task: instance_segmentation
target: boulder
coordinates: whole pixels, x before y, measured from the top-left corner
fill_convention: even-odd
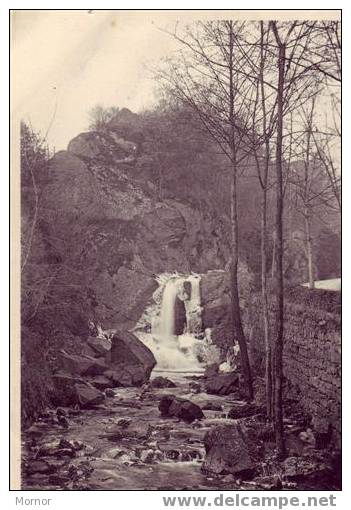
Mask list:
[[[239,378],[238,373],[234,372],[227,372],[229,373],[218,374],[208,377],[205,381],[205,389],[208,394],[223,395],[227,395],[234,392],[238,390]]]
[[[150,381],[150,387],[153,388],[172,388],[176,387],[176,384],[174,382],[167,378],[166,377],[158,376]]]
[[[230,426],[226,425],[218,426],[206,433],[204,440],[206,455],[204,462],[202,466],[202,471],[209,474],[221,475],[226,474],[233,474],[244,479],[253,477],[255,473],[255,465],[247,446],[249,439],[245,432],[245,430],[240,424],[236,423]]]
[[[124,380],[127,376],[124,374],[129,374],[132,379],[131,385],[135,384],[140,385],[148,381],[152,370],[156,364],[156,360],[151,350],[147,347],[133,334],[127,331],[117,331],[112,338],[111,357],[111,363],[114,372],[120,372],[123,376]]]
[[[138,387],[145,383],[148,379],[148,378],[143,367],[137,365],[133,365],[115,364],[111,369],[106,371],[104,375],[112,382],[112,387],[131,387],[136,386]]]
[[[99,375],[105,372],[108,368],[104,362],[100,360],[87,355],[81,355],[67,354],[63,349],[60,353],[60,358],[63,370],[66,372],[76,375],[88,375],[92,376]]]
[[[76,377],[71,374],[64,373],[60,372],[53,375],[54,392],[52,398],[53,404],[59,406],[73,406],[77,404],[77,395],[75,387],[76,382],[84,384],[84,380],[76,376]]]
[[[52,400],[55,405],[66,406],[74,406],[78,404],[82,407],[87,407],[101,403],[104,399],[104,395],[89,383],[78,377],[75,377],[70,374],[58,373],[53,376],[55,392]]]
[[[77,396],[77,400],[81,407],[86,408],[100,404],[104,401],[105,395],[101,392],[88,383],[81,384],[76,382],[75,387]]]
[[[189,400],[179,398],[172,395],[165,395],[161,400],[159,404],[159,409],[163,417],[176,417],[190,423],[197,419],[202,419],[204,415],[200,407]]]
[[[90,336],[87,340],[87,344],[92,348],[95,353],[95,357],[96,355],[105,356],[111,349],[111,342],[107,338],[99,337],[94,337]]]

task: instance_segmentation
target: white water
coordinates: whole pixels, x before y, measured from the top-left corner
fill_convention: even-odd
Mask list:
[[[180,287],[182,282],[180,279],[172,278],[166,284],[163,293],[159,321],[153,324],[153,328],[152,332],[153,334],[169,340],[174,336],[175,326],[175,304],[176,298],[180,293]]]
[[[169,275],[165,282],[163,278],[159,280],[163,289],[159,313],[151,318],[151,333],[137,332],[138,336],[150,349],[153,353],[157,361],[156,370],[189,371],[198,371],[202,369],[201,363],[197,360],[197,354],[203,345],[203,341],[197,339],[195,335],[201,333],[201,308],[200,291],[199,287],[200,277],[196,275],[192,275],[188,277],[184,277],[177,275]],[[175,335],[175,303],[177,297],[184,301],[186,316],[186,328],[182,335]],[[191,285],[191,295],[187,296],[184,290],[184,282],[189,282]]]

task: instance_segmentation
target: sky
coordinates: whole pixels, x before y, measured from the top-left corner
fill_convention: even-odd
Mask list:
[[[48,131],[48,145],[56,150],[65,149],[72,138],[88,128],[89,121],[89,110],[96,105],[126,107],[135,112],[148,107],[155,103],[155,86],[147,67],[176,49],[176,43],[160,29],[170,23],[169,19],[151,12],[133,16],[124,12],[108,11],[16,11],[13,20],[13,95],[15,99],[14,117],[30,121],[34,129],[44,134]]]
[[[89,112],[95,105],[125,107],[137,112],[153,105],[157,99],[155,83],[151,76],[150,66],[179,48],[178,43],[161,29],[172,30],[179,19],[189,21],[202,17],[233,17],[233,11],[159,11],[137,11],[37,10],[16,10],[12,16],[12,62],[14,118],[29,121],[34,129],[46,137],[50,148],[56,151],[66,149],[68,142],[78,134],[89,129]],[[293,18],[300,12],[302,18],[320,17],[316,10],[310,15],[307,11],[294,11]],[[250,18],[262,18],[262,11],[250,11]],[[283,11],[283,15],[291,18],[291,11]],[[235,17],[240,13],[245,16],[245,11],[235,11]],[[326,104],[320,111],[330,111]],[[326,10],[322,16],[331,17]]]

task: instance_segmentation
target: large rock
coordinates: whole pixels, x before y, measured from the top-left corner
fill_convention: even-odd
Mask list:
[[[142,382],[148,381],[152,370],[156,364],[156,360],[151,350],[140,341],[133,333],[126,331],[117,331],[112,338],[111,357],[111,363],[115,371],[118,371],[122,368],[135,371],[136,367],[142,375]]]
[[[200,407],[189,400],[184,399],[176,397],[173,395],[164,395],[159,404],[159,409],[163,417],[176,417],[190,423],[197,419],[202,419],[204,415]]]
[[[249,439],[244,429],[240,424],[236,423],[230,426],[226,425],[218,426],[206,433],[204,440],[206,455],[202,468],[205,473],[218,475],[227,474],[233,474],[244,478],[251,478],[255,473],[255,464],[250,454],[248,446]]]
[[[115,328],[115,324],[119,324],[121,329],[129,329],[135,326],[135,325],[150,301],[153,293],[157,288],[158,284],[154,278],[142,272],[122,266],[118,270],[112,277],[108,271],[101,272],[92,285],[93,286],[98,304],[97,311],[103,319],[103,323],[105,327]]]
[[[77,355],[69,354],[62,350],[60,353],[60,358],[62,367],[64,371],[74,375],[88,376],[92,376],[99,375],[105,372],[109,368],[102,360],[91,357],[87,355]]]
[[[208,394],[223,395],[227,395],[234,392],[238,390],[239,382],[239,377],[238,373],[234,372],[229,372],[227,373],[220,373],[214,374],[209,377],[205,380],[205,389]]]
[[[111,387],[131,387],[136,386],[138,387],[145,383],[148,379],[144,369],[142,366],[134,365],[126,365],[122,363],[113,366],[110,370],[106,371],[104,375],[111,381]]]
[[[87,407],[101,403],[105,398],[103,394],[93,386],[82,378],[65,373],[58,373],[53,376],[54,390],[53,403],[58,406],[73,406],[78,404],[82,407]]]
[[[105,160],[109,157],[118,160],[122,159],[128,156],[128,153],[120,144],[116,143],[115,139],[105,133],[97,132],[86,132],[80,134],[70,141],[68,147],[68,151],[83,160],[89,161],[92,160]]]
[[[150,382],[150,387],[153,388],[172,388],[176,387],[176,384],[174,382],[167,378],[165,377],[159,376],[155,378]]]
[[[69,406],[77,404],[77,395],[75,387],[76,382],[84,384],[84,380],[79,377],[66,373],[60,372],[53,375],[54,391],[52,397],[53,404],[57,406]]]
[[[76,383],[75,388],[77,396],[77,400],[81,407],[86,408],[97,405],[103,402],[106,396],[100,391],[90,384],[88,383],[80,384],[82,383]]]

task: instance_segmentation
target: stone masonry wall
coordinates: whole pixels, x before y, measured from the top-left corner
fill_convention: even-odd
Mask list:
[[[300,288],[287,289],[285,307],[284,375],[286,379],[286,395],[296,398],[310,419],[315,430],[322,434],[328,433],[328,429],[332,428],[332,438],[339,446],[341,434],[341,340],[340,293],[320,290],[311,290]],[[259,295],[253,295],[244,315],[246,333],[250,341],[250,352],[254,371],[264,373],[264,343],[261,325],[261,308]],[[271,302],[270,307],[272,332],[274,330],[274,317],[275,305]]]

